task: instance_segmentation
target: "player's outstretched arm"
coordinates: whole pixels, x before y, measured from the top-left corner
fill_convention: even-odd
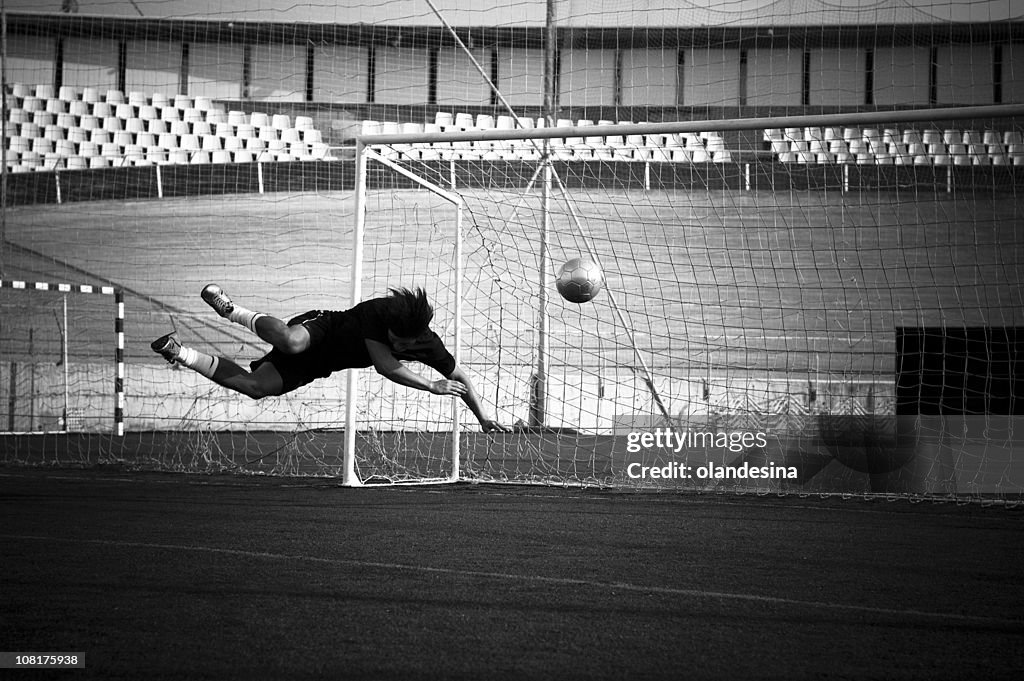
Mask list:
[[[467,390],[465,385],[458,381],[447,379],[435,381],[431,381],[408,369],[394,356],[389,347],[377,341],[367,339],[365,342],[374,366],[377,372],[386,378],[401,385],[441,395],[451,395],[464,396]]]
[[[500,424],[491,418],[483,407],[470,378],[461,367],[457,366],[447,378],[458,382],[465,386],[466,391],[460,396],[477,418],[484,432],[510,432],[509,428]]]

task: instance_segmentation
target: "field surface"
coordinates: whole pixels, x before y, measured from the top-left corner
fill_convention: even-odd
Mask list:
[[[6,469],[0,472],[4,587],[0,594],[0,637],[6,650],[83,652],[87,668],[46,678],[146,679],[634,679],[1017,679],[1024,664],[1024,594],[1018,574],[1024,552],[1018,509],[810,498],[650,495],[491,486],[346,490],[326,481]]]

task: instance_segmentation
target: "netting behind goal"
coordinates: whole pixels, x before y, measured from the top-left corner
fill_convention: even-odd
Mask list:
[[[839,492],[1001,494],[1018,492],[1021,474],[1009,455],[1022,439],[1011,418],[1021,412],[1020,387],[1008,373],[1014,346],[1006,330],[1023,324],[1020,166],[1013,165],[1021,128],[1014,119],[908,119],[887,123],[830,118],[744,130],[742,122],[650,127],[579,129],[553,139],[551,185],[546,193],[542,138],[500,140],[495,132],[394,138],[374,147],[389,163],[369,160],[364,291],[380,294],[393,285],[424,285],[438,308],[436,329],[448,343],[453,339],[455,209],[449,200],[413,182],[401,168],[459,197],[465,205],[462,360],[497,419],[517,428],[511,435],[462,434],[462,479],[672,488]],[[448,401],[399,390],[366,376],[359,410],[361,430],[374,433],[371,447],[360,447],[357,462],[362,478],[412,479],[447,471]],[[590,303],[573,304],[558,296],[553,281],[561,264],[580,255],[601,262],[606,289]],[[904,329],[941,336],[978,328],[1003,329],[1000,344],[957,345],[966,357],[907,351]],[[932,393],[962,389],[964,372],[979,374],[983,398],[957,410],[928,408]],[[467,411],[466,431],[479,430]]]
[[[122,408],[123,404],[120,326],[121,322],[120,295],[109,287],[75,286],[13,280],[0,280],[0,403],[3,415],[0,419],[0,434],[31,436],[40,439],[48,435],[93,433],[114,436],[123,434]]]

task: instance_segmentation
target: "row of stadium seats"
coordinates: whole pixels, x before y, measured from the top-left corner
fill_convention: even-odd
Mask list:
[[[764,130],[764,139],[773,154],[780,162],[809,164],[818,163],[891,164],[900,165],[1024,165],[1024,140],[1020,131],[1007,132],[948,129],[904,129],[812,127]]]
[[[552,139],[552,153],[558,160],[606,160],[696,163],[727,163],[733,161],[733,154],[726,148],[724,140],[718,132],[689,133],[676,135],[620,135],[602,136],[586,135],[586,128],[595,125],[594,121],[561,119],[556,121],[556,127],[575,127],[580,129],[578,136]],[[409,145],[393,145],[383,150],[385,155],[415,160],[536,160],[541,157],[541,141],[521,140],[467,142],[440,142]],[[469,115],[438,112],[432,124],[363,121],[362,134],[373,134],[458,132],[490,129],[541,128],[547,126],[544,119],[520,118],[518,127],[512,116]],[[611,121],[599,120],[596,125],[617,125]]]
[[[256,112],[225,111],[207,98],[178,95],[170,97],[158,93],[148,96],[111,90],[103,94],[93,90],[62,87],[58,97],[52,97],[52,87],[15,85],[7,96],[8,109],[5,136],[8,171],[16,172],[173,163],[218,163],[331,159],[330,150],[309,116],[295,116],[294,123],[289,115]]]

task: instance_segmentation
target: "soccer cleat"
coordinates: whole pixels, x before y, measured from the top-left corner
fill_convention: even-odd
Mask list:
[[[176,338],[173,333],[161,337],[151,343],[151,347],[153,351],[161,355],[169,363],[174,364],[178,358],[181,349],[181,345]]]
[[[201,295],[202,299],[206,302],[222,317],[227,318],[234,309],[234,305],[226,293],[217,284],[209,284],[203,288]]]

